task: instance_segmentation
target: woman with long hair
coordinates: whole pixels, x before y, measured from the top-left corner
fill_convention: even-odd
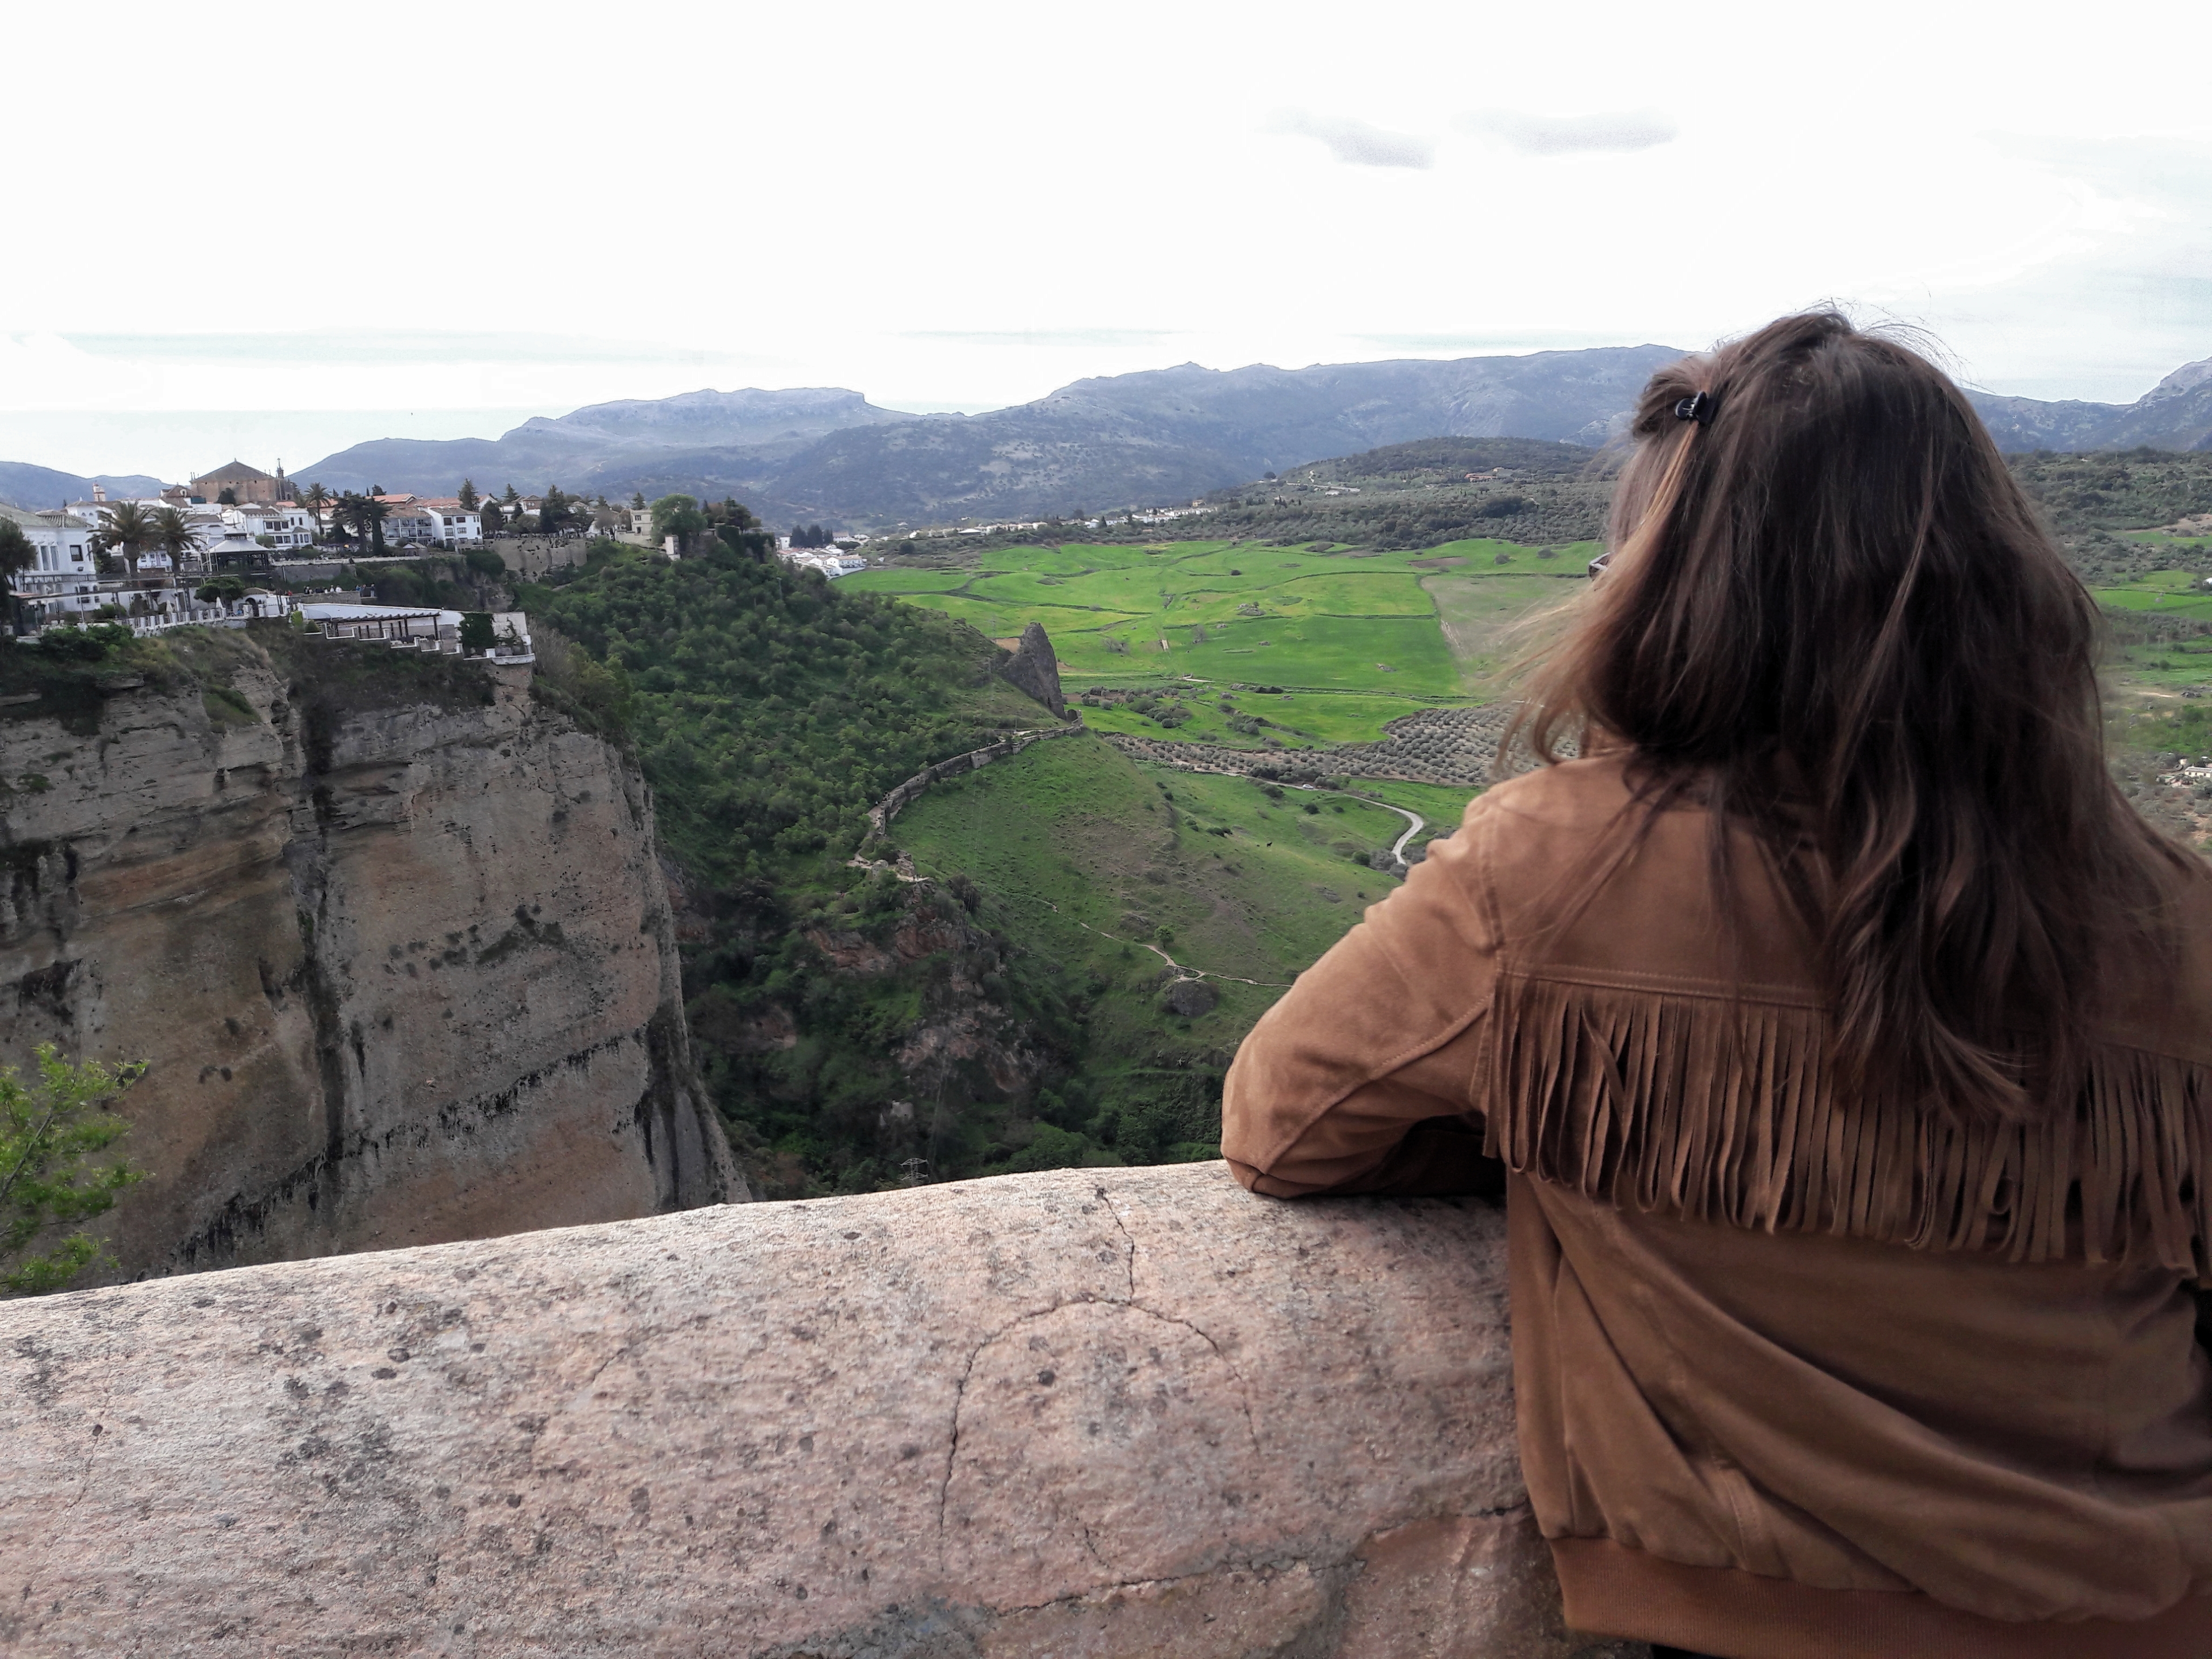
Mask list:
[[[1521,1457],[1573,1628],[1731,1659],[2204,1659],[2212,1655],[2212,1375],[2199,1309],[2212,1273],[2212,880],[2136,817],[2105,769],[2094,611],[1956,386],[1905,345],[1826,312],[1790,317],[1654,377],[1638,407],[1600,580],[1519,712],[1516,750],[1540,763],[1501,784],[1258,1024],[1225,1088],[1224,1152],[1248,1187],[1272,1194],[1505,1191]]]

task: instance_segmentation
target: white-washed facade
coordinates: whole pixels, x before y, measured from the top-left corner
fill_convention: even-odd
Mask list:
[[[31,512],[0,505],[0,516],[15,524],[30,544],[34,556],[31,566],[12,577],[13,592],[26,594],[54,594],[82,589],[88,592],[96,581],[97,561],[92,546],[93,526],[66,509]]]

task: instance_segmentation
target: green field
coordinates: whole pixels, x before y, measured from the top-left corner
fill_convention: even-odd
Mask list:
[[[2126,718],[2212,684],[2212,589],[2199,573],[2185,570],[2162,569],[2137,574],[2127,581],[2090,590],[2112,624],[2105,670],[2106,684],[2118,713]]]
[[[2099,604],[2109,609],[2130,611],[2154,611],[2164,613],[2212,617],[2212,588],[2203,576],[2187,570],[2170,569],[2145,573],[2124,583],[2091,589]]]
[[[1370,740],[1389,720],[1436,702],[1490,702],[1500,694],[1506,663],[1541,633],[1541,617],[1583,589],[1577,581],[1595,545],[1582,543],[1550,554],[1505,541],[1466,541],[1410,553],[1285,548],[1217,542],[1185,542],[1147,547],[1073,544],[990,550],[972,569],[875,568],[840,584],[943,611],[1007,643],[1033,620],[1047,629],[1071,696],[1088,687],[1179,692],[1188,717],[1176,730],[1181,738],[1260,748],[1261,741],[1231,721],[1255,714],[1284,728],[1276,738],[1292,744]],[[1120,709],[1085,710],[1086,721],[1098,728],[1160,735],[1158,723]],[[1218,707],[1224,692],[1237,707]]]

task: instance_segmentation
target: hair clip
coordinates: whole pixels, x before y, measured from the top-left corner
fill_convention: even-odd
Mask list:
[[[1693,420],[1701,426],[1710,425],[1715,411],[1715,402],[1710,392],[1701,390],[1690,397],[1680,399],[1674,405],[1673,414],[1677,420]]]

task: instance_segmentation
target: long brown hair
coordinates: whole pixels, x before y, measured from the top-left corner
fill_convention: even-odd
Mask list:
[[[1658,372],[1642,393],[1612,514],[1609,566],[1581,623],[1539,671],[1516,727],[1547,763],[1563,734],[1626,744],[1642,818],[1694,791],[1712,808],[1714,878],[1728,882],[1728,823],[1747,823],[1819,944],[1818,970],[1831,1005],[1831,1061],[1860,1091],[1987,1120],[2033,1120],[2069,1103],[2086,1073],[2096,967],[2125,947],[2166,942],[2166,901],[2202,867],[2138,819],[2106,774],[2095,665],[2100,620],[1961,392],[1939,368],[1899,341],[1822,311],[1783,318],[1743,339]]]

